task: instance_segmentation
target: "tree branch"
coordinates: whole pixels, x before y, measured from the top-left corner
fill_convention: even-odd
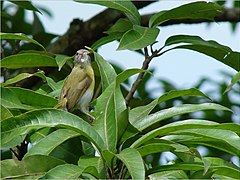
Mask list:
[[[104,34],[103,32],[107,30],[120,18],[125,17],[123,14],[116,10],[111,9],[107,9],[100,13],[95,16],[89,20],[85,22],[82,22],[84,21],[78,19],[74,19],[71,23],[69,28],[65,34],[60,37],[59,38],[56,42],[52,43],[47,49],[49,52],[59,54],[65,54],[70,56],[74,54],[79,49],[84,48],[84,46],[90,46],[96,41],[105,35]],[[154,1],[133,1],[134,5],[139,9],[144,7],[150,4],[156,2]]]
[[[74,54],[78,49],[84,48],[84,46],[90,46],[99,39],[104,36],[104,32],[109,28],[120,18],[124,17],[124,15],[118,11],[111,9],[107,9],[85,22],[78,19],[74,19],[71,23],[69,28],[65,34],[61,36],[58,40],[50,45],[47,49],[50,52],[58,54],[65,54],[70,56]],[[221,15],[217,16],[215,19],[216,22],[240,22],[240,8],[226,8]],[[190,19],[180,19],[176,20],[170,20],[165,22],[160,25],[165,26],[179,24],[183,23],[186,24],[202,23],[207,22],[212,22],[212,21],[201,19],[192,20]],[[134,3],[138,9],[139,9],[152,3],[156,1],[135,1]],[[148,26],[149,19],[153,14],[143,15],[141,19],[141,24],[144,26]]]
[[[134,83],[133,83],[131,88],[125,99],[126,104],[129,105],[129,103],[134,94],[142,80],[145,73],[143,71],[141,74],[140,72],[137,78]],[[141,68],[141,69],[146,70],[147,70],[151,61],[154,57],[157,57],[160,50],[157,50],[153,51],[151,55],[148,55],[148,51],[146,46],[144,49],[145,59]]]

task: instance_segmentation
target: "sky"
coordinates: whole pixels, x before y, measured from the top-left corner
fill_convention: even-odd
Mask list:
[[[169,80],[176,85],[180,89],[192,87],[201,77],[208,77],[214,80],[220,81],[223,80],[223,76],[219,75],[221,70],[234,74],[236,71],[210,57],[190,50],[178,49],[169,52],[158,58],[156,58],[151,62],[150,67],[155,69],[155,72],[150,83],[148,85],[148,90],[154,90],[152,95],[158,97],[161,93],[161,88],[157,82],[158,78]],[[54,1],[46,0],[48,1],[33,0],[33,3],[38,6],[44,7],[48,9],[52,12],[53,16],[52,19],[45,15],[38,15],[42,21],[47,32],[61,35],[66,32],[73,18],[78,18],[86,21],[106,8],[102,6],[89,4],[84,4],[72,1]],[[232,31],[229,23],[212,23],[211,25],[204,23],[200,24],[192,25],[176,25],[164,27],[160,27],[160,33],[157,40],[160,42],[154,47],[158,48],[162,46],[167,38],[173,35],[185,34],[192,35],[197,35],[206,40],[214,40],[223,45],[227,45],[233,50],[240,51],[240,47],[237,39],[240,39],[240,27],[238,26],[236,31],[234,34]],[[126,50],[116,51],[119,42],[113,42],[101,47],[98,52],[107,60],[125,69],[128,68],[141,68],[144,57],[137,53]],[[189,2],[190,0],[186,1],[182,0],[161,0],[160,2],[154,3],[140,10],[141,15],[160,11],[170,9]],[[230,78],[225,80],[230,82]]]

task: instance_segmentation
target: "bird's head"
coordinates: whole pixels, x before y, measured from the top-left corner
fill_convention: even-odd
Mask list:
[[[77,51],[74,57],[74,64],[79,64],[85,66],[89,64],[91,64],[91,59],[89,55],[90,53],[89,51],[84,49],[81,49]]]

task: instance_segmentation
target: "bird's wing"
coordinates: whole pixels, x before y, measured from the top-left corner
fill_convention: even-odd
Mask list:
[[[67,103],[66,103],[68,111],[72,111],[78,99],[82,97],[83,93],[84,94],[91,84],[92,81],[90,77],[86,72],[85,70],[80,68],[81,67],[74,67],[72,71],[64,83],[63,89],[62,89],[60,97],[59,102],[64,101],[62,100],[67,99]]]
[[[67,95],[67,109],[70,111],[72,111],[77,102],[83,95],[90,86],[92,81],[90,77],[88,76],[84,76],[86,77],[82,80],[77,82],[77,83],[74,88],[70,88]]]

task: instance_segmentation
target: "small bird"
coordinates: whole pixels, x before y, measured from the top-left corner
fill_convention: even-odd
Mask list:
[[[95,85],[94,72],[91,65],[91,59],[89,55],[90,54],[89,50],[81,49],[76,52],[76,53],[74,57],[74,66],[71,72],[65,81],[60,95],[59,102],[55,107],[55,108],[67,110],[67,111],[71,112],[75,109],[79,109],[82,112],[88,116],[93,120],[96,119],[91,115],[89,113],[89,104],[93,96],[94,88]]]

